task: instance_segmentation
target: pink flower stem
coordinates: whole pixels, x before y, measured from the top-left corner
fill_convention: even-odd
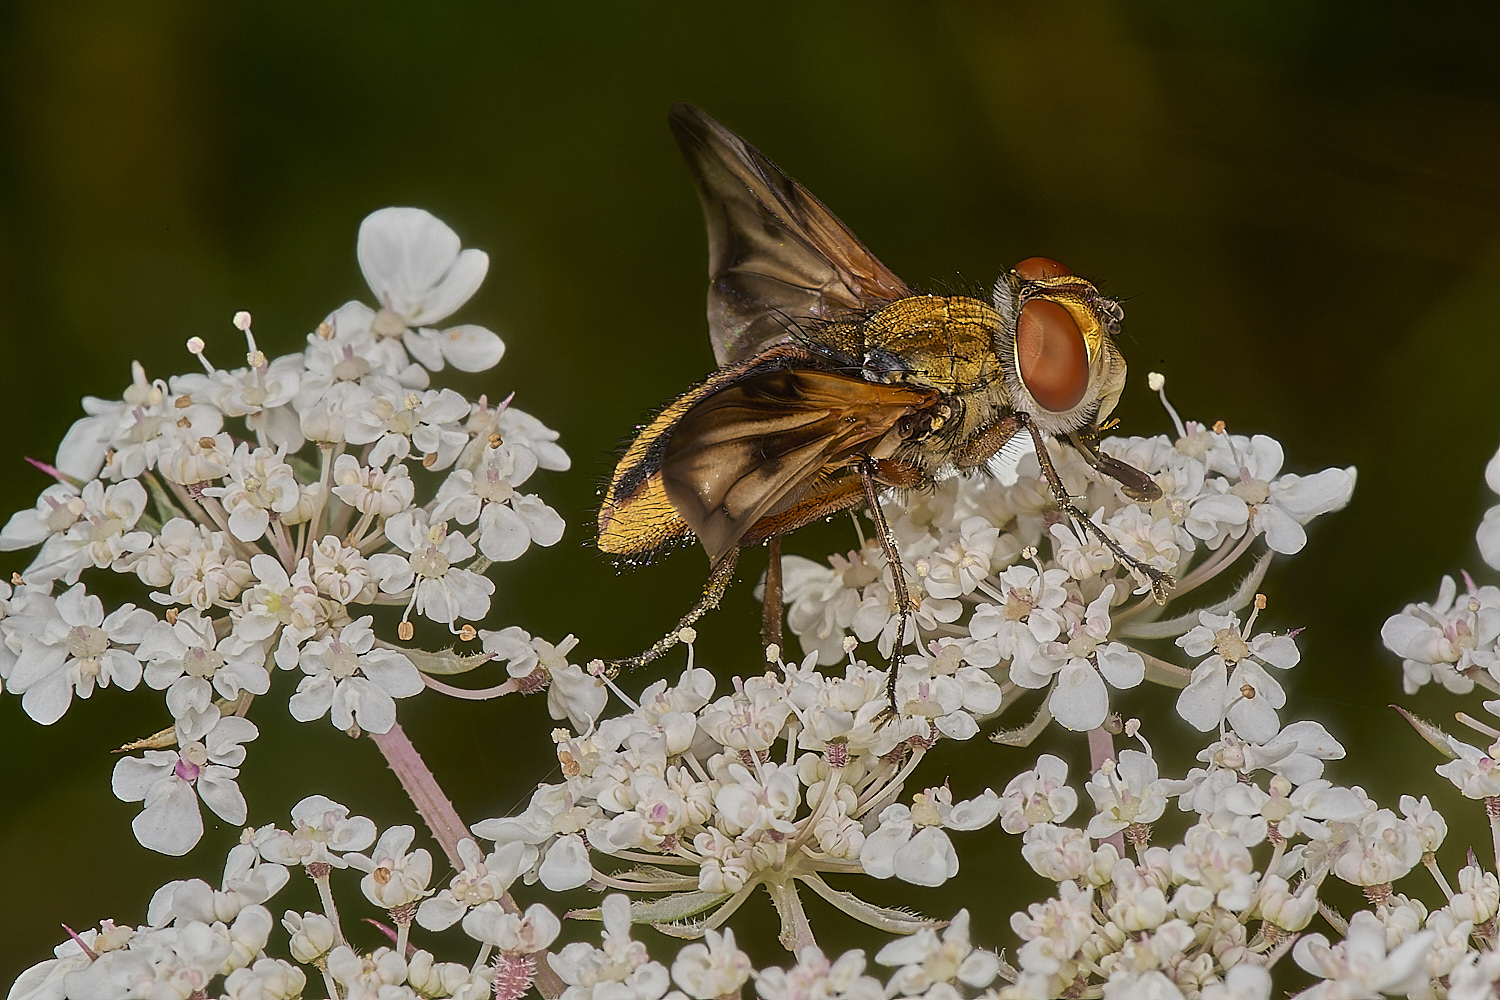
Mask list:
[[[452,866],[459,871],[464,870],[464,862],[457,850],[459,840],[470,836],[466,825],[398,722],[386,733],[369,735],[384,757]],[[533,984],[544,998],[558,998],[567,987],[550,967],[543,954],[537,965]],[[506,892],[499,901],[507,912],[520,913],[520,908]]]
[[[1089,731],[1087,735],[1091,761],[1091,772],[1096,773],[1107,763],[1114,763],[1115,757],[1112,734],[1102,726]],[[1123,832],[1117,832],[1100,841],[1114,845],[1120,857],[1125,857]]]
[[[400,725],[396,722],[387,733],[370,735],[446,856],[454,869],[463,870],[464,863],[458,852],[458,842],[469,835],[467,827]]]

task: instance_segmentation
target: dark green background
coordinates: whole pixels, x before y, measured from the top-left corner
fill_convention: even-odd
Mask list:
[[[491,625],[583,636],[579,657],[628,654],[657,638],[702,582],[703,556],[689,550],[650,570],[619,576],[586,546],[593,491],[615,445],[644,415],[712,367],[702,313],[704,249],[699,210],[662,121],[670,101],[689,97],[750,139],[828,202],[896,272],[919,284],[976,286],[1025,255],[1053,255],[1125,301],[1132,382],[1119,412],[1129,433],[1167,430],[1143,374],[1163,370],[1183,415],[1278,437],[1295,472],[1358,464],[1355,506],[1316,525],[1306,554],[1273,567],[1267,627],[1306,626],[1288,716],[1325,720],[1351,751],[1333,773],[1392,804],[1402,788],[1435,787],[1434,758],[1385,706],[1400,695],[1397,663],[1379,647],[1378,625],[1406,601],[1433,595],[1442,572],[1479,565],[1471,533],[1486,502],[1480,472],[1500,438],[1494,405],[1500,322],[1500,114],[1491,5],[1160,3],[1003,4],[362,4],[12,3],[0,8],[0,334],[8,399],[0,507],[27,507],[46,482],[21,456],[51,457],[83,394],[118,395],[136,358],[156,377],[192,368],[182,341],[202,335],[219,364],[239,363],[233,311],[248,308],[267,352],[290,352],[330,309],[365,292],[352,253],[358,220],[384,204],[423,205],[492,257],[490,282],[460,318],[492,326],[509,345],[501,367],[458,387],[504,395],[561,431],[575,468],[532,481],[571,523],[562,544],[500,569]],[[138,810],[109,796],[110,748],[166,724],[159,693],[105,691],[45,730],[0,696],[0,984],[62,939],[58,922],[141,921],[150,889],[170,877],[217,876],[232,830],[216,830],[185,860],[163,859],[135,847],[128,823]],[[548,772],[547,721],[539,703],[446,704],[424,697],[402,717],[469,819],[512,810]],[[285,719],[286,676],[254,716],[265,727],[242,776],[254,824],[280,820],[301,795],[324,790],[386,824],[407,818],[371,746]],[[966,795],[1005,782],[1027,756],[978,743],[947,748],[926,774]],[[701,662],[742,671],[754,667],[754,608],[744,583],[703,631]],[[1016,846],[996,829],[960,836],[966,885],[1016,876]],[[1489,838],[1454,793],[1438,791],[1457,828],[1445,864]],[[1000,892],[975,917],[984,941],[1007,944],[1006,915],[1032,896]],[[878,897],[947,915],[960,896],[887,884]],[[1149,731],[1160,755],[1181,762],[1199,738],[1166,719]],[[809,555],[852,544],[846,524],[792,543]],[[846,922],[813,915],[831,948],[854,940]],[[1134,714],[1171,699],[1148,691],[1123,703]],[[1440,696],[1406,700],[1438,716],[1457,706]]]

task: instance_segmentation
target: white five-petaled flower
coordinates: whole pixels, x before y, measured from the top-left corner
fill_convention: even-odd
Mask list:
[[[424,848],[408,851],[416,833],[410,825],[398,825],[388,829],[382,834],[369,855],[358,853],[347,853],[344,859],[349,866],[366,873],[360,888],[371,902],[386,909],[398,909],[426,897],[432,874],[431,854]]]
[[[1110,625],[1109,608],[1114,595],[1114,584],[1109,584],[1087,608],[1083,620],[1074,625],[1065,641],[1061,638],[1041,645],[1041,654],[1056,664],[1056,682],[1049,701],[1054,718],[1065,727],[1077,731],[1087,731],[1101,726],[1108,714],[1109,704],[1106,682],[1118,689],[1133,688],[1144,679],[1144,661],[1141,655],[1118,641],[1109,641]]]
[[[1001,796],[1001,827],[1010,834],[1023,833],[1035,823],[1061,823],[1071,815],[1078,803],[1077,793],[1067,784],[1067,763],[1052,754],[1043,754],[1038,757],[1035,768],[1016,775],[1007,785]]]
[[[167,707],[176,718],[189,711],[206,712],[215,691],[225,699],[235,699],[244,691],[259,695],[268,692],[270,680],[265,664],[267,653],[264,643],[246,641],[232,634],[222,639],[216,637],[214,622],[193,608],[178,614],[175,622],[160,621],[153,624],[136,649],[135,655],[146,664],[144,678],[149,687],[167,690]]]
[[[1500,589],[1493,586],[1476,587],[1470,580],[1464,594],[1460,595],[1452,576],[1444,576],[1435,602],[1406,605],[1402,612],[1387,619],[1380,630],[1384,646],[1403,659],[1403,684],[1407,693],[1413,693],[1428,682],[1436,680],[1453,693],[1468,694],[1475,682],[1464,673],[1474,666],[1494,672],[1500,664],[1495,644],[1500,635]]]
[[[694,1000],[711,1000],[737,993],[754,972],[750,957],[736,946],[732,930],[726,928],[722,934],[711,929],[706,932],[704,943],[689,944],[680,950],[671,968],[672,979]]]
[[[286,463],[283,451],[266,448],[251,449],[247,443],[240,443],[230,460],[224,486],[205,487],[202,492],[206,495],[219,498],[229,514],[228,527],[233,537],[246,542],[257,541],[265,535],[273,517],[289,513],[297,507],[300,497],[300,488],[291,466]]]
[[[109,568],[115,561],[147,548],[152,540],[148,532],[135,529],[148,501],[146,491],[137,480],[130,479],[107,486],[98,480],[89,481],[80,492],[68,485],[56,484],[44,490],[33,509],[15,513],[0,533],[0,552],[42,545],[24,574],[29,583],[40,584],[59,578],[70,585],[77,582],[83,568]]]
[[[962,986],[977,990],[989,986],[999,973],[1000,961],[996,954],[975,948],[970,943],[968,910],[960,910],[941,934],[935,929],[927,928],[887,944],[875,955],[875,961],[882,965],[899,967],[889,983],[889,994],[906,997],[948,997],[960,992]]]
[[[383,306],[370,325],[378,337],[400,337],[408,351],[429,369],[440,370],[446,362],[463,371],[476,372],[495,366],[503,355],[504,345],[496,335],[480,326],[466,325],[439,331],[425,328],[450,316],[475,293],[487,273],[488,256],[478,249],[464,249],[452,229],[423,209],[396,207],[375,211],[361,223],[356,253],[365,278]]]
[[[364,850],[375,840],[376,826],[370,819],[359,816],[350,816],[348,808],[322,795],[312,795],[301,800],[292,809],[293,828],[288,832],[270,826],[254,833],[253,842],[263,858],[285,865],[302,865],[323,864],[335,868],[349,867],[342,855],[347,852]]]
[[[1242,631],[1237,615],[1218,615],[1201,611],[1198,625],[1175,641],[1190,656],[1207,657],[1194,668],[1189,683],[1177,699],[1177,713],[1202,732],[1217,729],[1226,719],[1242,737],[1253,742],[1265,742],[1281,729],[1276,711],[1285,704],[1285,691],[1265,668],[1291,669],[1300,661],[1300,653],[1291,637],[1262,633],[1250,638],[1248,623]]]
[[[585,942],[573,942],[548,958],[549,965],[570,988],[562,995],[567,1000],[659,1000],[670,984],[668,969],[659,963],[652,961],[644,943],[633,940],[630,935],[631,925],[630,900],[620,893],[606,896],[601,906],[602,926],[602,945],[597,948]]]
[[[447,624],[460,620],[478,621],[488,613],[494,585],[488,578],[454,565],[473,557],[475,547],[460,533],[449,533],[446,521],[429,522],[429,515],[423,509],[403,511],[386,522],[386,535],[406,556],[388,552],[377,552],[369,558],[371,570],[376,574],[383,592],[393,594],[412,589],[410,608],[436,622]]]
[[[205,713],[190,712],[176,720],[177,751],[147,750],[143,757],[122,757],[113,771],[113,791],[123,801],[144,801],[144,808],[131,824],[139,841],[144,847],[174,856],[186,854],[202,836],[203,826],[196,799],[200,796],[212,811],[231,824],[242,824],[246,816],[246,803],[234,780],[245,757],[244,743],[256,738],[259,730],[248,720],[234,716],[222,717],[218,708],[211,705]]]
[[[1435,937],[1434,932],[1426,931],[1411,935],[1394,948],[1388,947],[1386,931],[1376,914],[1361,910],[1352,916],[1344,941],[1332,946],[1323,934],[1316,933],[1302,937],[1293,950],[1293,957],[1300,967],[1323,981],[1300,995],[1311,1000],[1330,1000],[1340,997],[1403,995],[1424,987],[1428,981],[1424,969],[1425,952]]]
[[[1217,435],[1209,457],[1209,466],[1229,479],[1211,479],[1205,484],[1222,490],[1218,497],[1199,501],[1195,508],[1211,503],[1240,505],[1247,517],[1238,520],[1240,524],[1253,515],[1255,530],[1264,533],[1268,547],[1282,554],[1296,554],[1307,544],[1303,526],[1319,515],[1341,509],[1348,504],[1357,479],[1355,468],[1331,468],[1307,477],[1292,474],[1278,475],[1285,457],[1280,443],[1266,436]],[[1222,511],[1217,515],[1220,520],[1236,520]]]
[[[288,705],[293,716],[304,723],[331,713],[334,726],[348,732],[356,725],[367,732],[387,733],[395,723],[395,698],[407,698],[420,692],[424,686],[421,676],[408,657],[392,649],[376,648],[371,616],[365,616],[343,627],[336,636],[311,641],[302,649],[298,664],[305,675]]]
[[[528,954],[545,950],[559,934],[561,925],[559,920],[544,904],[534,904],[523,913],[508,913],[497,900],[479,904],[463,917],[462,926],[465,933],[479,941],[492,946],[504,954]]]
[[[416,920],[423,927],[437,932],[453,925],[470,910],[487,902],[497,901],[509,888],[524,867],[528,867],[535,857],[535,850],[519,842],[513,842],[500,846],[486,858],[472,839],[466,838],[459,841],[458,851],[465,865],[450,882],[449,886],[423,901],[418,910]]]
[[[1001,799],[988,789],[977,798],[954,803],[948,786],[939,786],[916,794],[911,808],[897,802],[881,811],[879,826],[865,838],[860,854],[860,863],[867,874],[883,879],[895,876],[914,885],[939,886],[958,873],[958,857],[944,829],[973,830],[986,826],[1000,816]]]
[[[10,689],[22,695],[22,707],[33,720],[49,726],[65,714],[75,696],[89,698],[96,687],[114,685],[130,691],[142,680],[142,666],[136,653],[120,647],[137,645],[157,621],[153,613],[126,603],[106,616],[101,598],[88,594],[80,583],[57,597],[51,614],[40,622],[31,622],[21,642],[21,650],[10,673]]]
[[[1165,810],[1167,793],[1166,785],[1159,780],[1157,763],[1148,753],[1127,749],[1121,751],[1117,761],[1107,762],[1090,778],[1085,787],[1094,802],[1096,812],[1087,829],[1089,837],[1101,839],[1135,824],[1149,824],[1159,819]]]

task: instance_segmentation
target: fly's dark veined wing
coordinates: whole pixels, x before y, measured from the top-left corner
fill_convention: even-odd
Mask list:
[[[720,367],[748,358],[768,346],[792,338],[800,320],[827,320],[849,312],[861,312],[913,294],[907,285],[876,259],[832,212],[753,147],[692,104],[680,101],[672,107],[668,121],[689,167],[704,210],[709,246],[708,320],[716,359]]]
[[[900,386],[888,386],[816,370],[783,370],[739,377],[694,406],[676,424],[662,460],[661,477],[668,498],[699,539],[712,562],[717,563],[764,517],[774,516],[803,499],[820,475],[870,448],[908,414],[933,402],[933,394]]]

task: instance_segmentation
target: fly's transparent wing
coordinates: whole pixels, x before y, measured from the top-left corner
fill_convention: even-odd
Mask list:
[[[834,214],[751,145],[693,105],[681,101],[670,110],[669,123],[686,160],[704,210],[709,244],[708,320],[716,359],[721,367],[749,357],[772,344],[793,338],[800,322],[826,320],[851,313],[864,312],[912,294],[909,287],[873,256]]]

